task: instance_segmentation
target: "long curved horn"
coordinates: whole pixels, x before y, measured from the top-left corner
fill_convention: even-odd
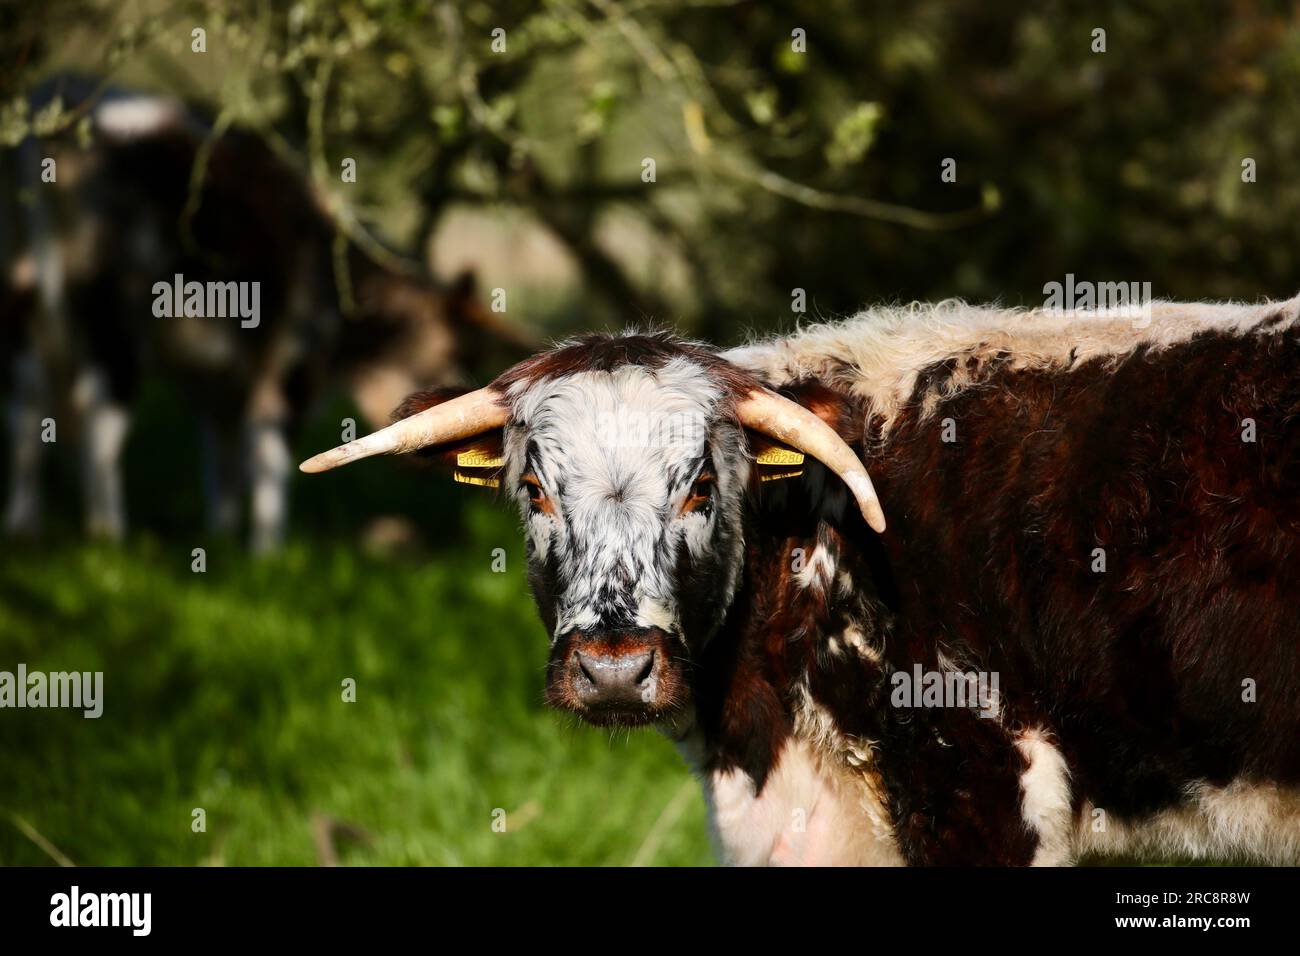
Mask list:
[[[879,533],[886,529],[885,517],[867,470],[850,446],[827,424],[817,415],[792,401],[765,389],[756,389],[737,404],[736,411],[741,424],[800,450],[816,458],[838,475],[852,492],[868,525]]]
[[[489,388],[482,388],[429,408],[370,434],[310,458],[299,466],[301,471],[310,474],[321,473],[351,462],[377,455],[410,452],[426,447],[472,437],[505,425],[508,414],[507,409],[499,403],[500,394]]]

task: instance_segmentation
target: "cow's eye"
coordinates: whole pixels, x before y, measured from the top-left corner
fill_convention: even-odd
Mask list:
[[[526,473],[520,480],[521,487],[526,489],[531,510],[536,511],[550,511],[549,501],[536,476],[531,473]]]
[[[687,514],[709,504],[712,497],[714,485],[714,476],[707,472],[702,472],[696,479],[683,505],[682,514]]]

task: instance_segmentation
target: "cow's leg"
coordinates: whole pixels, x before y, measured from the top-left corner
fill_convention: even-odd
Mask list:
[[[82,422],[82,471],[87,530],[90,535],[118,540],[124,535],[126,528],[125,504],[120,464],[120,456],[129,430],[130,416],[125,406],[111,396],[106,376],[101,370],[92,367],[83,370],[74,387],[74,403],[80,414]]]
[[[242,479],[242,455],[240,425],[207,415],[202,426],[203,448],[203,483],[208,526],[215,533],[221,535],[235,535],[238,531],[241,513]]]
[[[291,468],[291,455],[283,426],[277,423],[253,422],[250,427],[252,506],[252,547],[255,552],[262,553],[275,549],[283,542],[288,518],[287,491]]]
[[[5,532],[14,535],[33,535],[38,532],[40,523],[40,470],[42,454],[42,400],[46,392],[46,382],[41,363],[35,351],[31,349],[16,357],[12,364],[14,387],[7,418],[10,447],[10,484],[5,513]]]
[[[277,389],[265,387],[255,392],[249,408],[248,433],[251,498],[251,543],[254,552],[263,553],[276,549],[283,542],[288,518],[288,484],[291,473],[291,454],[287,437],[287,405]]]

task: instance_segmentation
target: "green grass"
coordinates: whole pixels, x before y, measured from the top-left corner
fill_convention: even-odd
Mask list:
[[[312,865],[320,861],[312,823],[319,814],[360,827],[363,837],[338,836],[333,842],[344,864],[520,865],[535,864],[709,864],[702,799],[670,745],[652,732],[610,734],[577,725],[540,704],[547,643],[526,591],[518,535],[508,518],[484,504],[467,508],[459,544],[407,561],[369,557],[343,537],[330,544],[299,541],[277,556],[254,560],[232,545],[209,550],[207,573],[191,572],[190,544],[138,536],[123,548],[70,543],[24,548],[5,543],[0,561],[0,670],[103,670],[105,711],[98,721],[64,709],[0,711],[0,865],[52,863],[31,830],[79,865],[138,864]],[[491,571],[491,548],[507,548],[507,572]],[[206,810],[207,832],[191,832],[191,811]],[[344,678],[356,679],[356,703],[341,699]],[[505,833],[493,829],[494,810],[505,810]]]

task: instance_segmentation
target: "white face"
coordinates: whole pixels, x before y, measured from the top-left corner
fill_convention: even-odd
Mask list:
[[[656,629],[695,646],[707,639],[734,594],[741,562],[740,510],[749,470],[741,429],[718,410],[722,393],[703,368],[686,358],[673,358],[658,369],[626,364],[611,371],[587,371],[528,384],[513,395],[514,424],[505,433],[506,485],[516,495],[523,516],[533,587],[553,641],[572,632],[594,634],[633,629]]]

